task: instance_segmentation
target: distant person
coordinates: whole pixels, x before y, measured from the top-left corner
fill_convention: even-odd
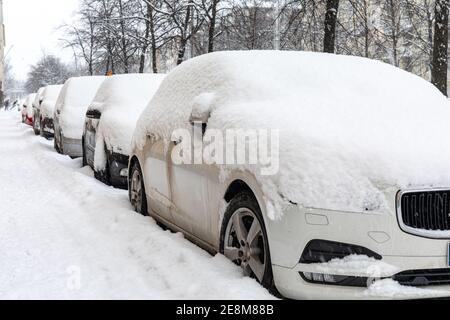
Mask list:
[[[4,103],[4,107],[5,111],[9,111],[8,110],[10,106],[10,100],[8,99],[6,99]]]
[[[10,110],[18,110],[19,106],[19,101],[20,100],[16,99],[13,104]]]

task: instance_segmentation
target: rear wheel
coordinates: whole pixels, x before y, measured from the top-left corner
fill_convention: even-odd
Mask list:
[[[135,211],[145,216],[148,216],[148,212],[146,195],[145,190],[142,171],[140,166],[138,162],[135,162],[130,173],[130,184],[129,193],[130,201]]]
[[[83,158],[82,156],[83,167],[86,167],[88,165],[87,160],[86,153],[85,140],[83,137],[82,142],[82,148]]]
[[[221,253],[236,264],[242,268],[244,275],[254,278],[267,289],[276,294],[276,290],[274,284],[267,234],[259,205],[253,195],[247,192],[244,192],[234,197],[230,202],[224,217],[221,236]]]
[[[57,152],[61,154],[61,151],[58,144],[58,140],[56,134],[55,136],[54,143],[54,147]]]

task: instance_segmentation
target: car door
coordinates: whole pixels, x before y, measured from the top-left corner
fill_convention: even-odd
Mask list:
[[[209,227],[210,223],[210,217],[208,213],[208,166],[200,164],[175,164],[170,158],[169,165],[169,169],[171,193],[171,199],[173,204],[172,211],[173,218],[178,226],[200,239],[204,241],[208,242],[210,233]],[[176,144],[172,141],[170,152],[171,153]]]
[[[164,143],[161,139],[149,138],[149,142],[144,149],[144,161],[142,169],[144,174],[145,185],[145,189],[148,201],[148,206],[151,211],[169,222],[174,223],[171,213],[171,191],[169,185],[168,162],[168,151]]]

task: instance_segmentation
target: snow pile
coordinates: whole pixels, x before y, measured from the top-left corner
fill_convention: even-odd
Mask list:
[[[112,189],[97,181],[89,168],[81,168],[81,159],[74,160],[54,152],[52,142],[34,136],[33,131],[18,125],[20,113],[0,113],[0,139],[3,153],[0,159],[0,192],[5,195],[0,203],[0,235],[1,251],[0,276],[0,299],[206,299],[274,299],[271,295],[253,279],[243,277],[241,269],[222,256],[213,257],[181,236],[161,229],[151,218],[142,216],[133,212],[126,191]],[[21,170],[17,170],[18,163],[27,165]]]
[[[334,259],[327,263],[311,264],[310,266],[315,270],[310,272],[325,274],[342,275],[347,275],[372,278],[385,277],[390,277],[399,272],[399,269],[382,261],[362,255],[351,255],[340,259]]]
[[[387,211],[387,203],[383,189],[389,186],[450,186],[450,152],[445,137],[450,136],[450,105],[446,98],[432,85],[421,78],[384,63],[356,57],[300,52],[251,51],[247,52],[220,52],[199,57],[186,62],[169,74],[139,121],[134,140],[137,147],[142,148],[148,132],[161,137],[168,142],[174,130],[182,128],[190,129],[190,115],[200,96],[214,98],[210,103],[211,117],[207,127],[222,129],[242,128],[279,130],[280,142],[280,171],[275,175],[261,176],[261,166],[239,166],[238,169],[246,169],[255,175],[265,190],[270,218],[279,218],[286,199],[304,206],[347,211]]]
[[[129,155],[132,137],[138,118],[159,87],[165,75],[153,74],[128,74],[109,77],[102,84],[88,110],[98,110],[102,115],[96,133],[97,145],[103,149],[106,143],[108,150],[121,154]],[[95,166],[97,170],[101,170],[105,168],[104,154],[96,151]]]
[[[385,279],[374,282],[364,293],[364,296],[368,298],[397,299],[424,299],[428,298],[449,297],[450,292],[443,290],[427,289],[415,287],[403,286],[397,282],[391,279]]]
[[[35,93],[28,95],[26,99],[25,98],[24,106],[26,106],[26,114],[28,117],[29,118],[33,118],[34,116],[33,103],[37,95],[38,94]]]
[[[69,79],[64,85],[58,98],[55,109],[61,111],[59,118],[59,123],[63,131],[64,137],[71,139],[81,139],[83,132],[83,128],[86,111],[100,86],[105,79],[103,76],[93,76],[91,77],[77,77]]]
[[[44,118],[48,118],[52,119],[56,102],[63,87],[62,85],[52,85],[46,87],[42,95],[41,112],[42,117]]]

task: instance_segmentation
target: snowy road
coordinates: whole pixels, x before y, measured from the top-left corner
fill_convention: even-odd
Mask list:
[[[220,256],[212,257],[180,236],[163,231],[152,220],[133,213],[128,202],[127,193],[107,187],[96,181],[90,169],[81,167],[81,160],[74,160],[57,154],[53,149],[53,143],[34,136],[32,129],[20,123],[19,114],[15,112],[0,112],[0,269],[0,299],[266,299],[272,297],[253,280],[242,277],[239,268]]]

